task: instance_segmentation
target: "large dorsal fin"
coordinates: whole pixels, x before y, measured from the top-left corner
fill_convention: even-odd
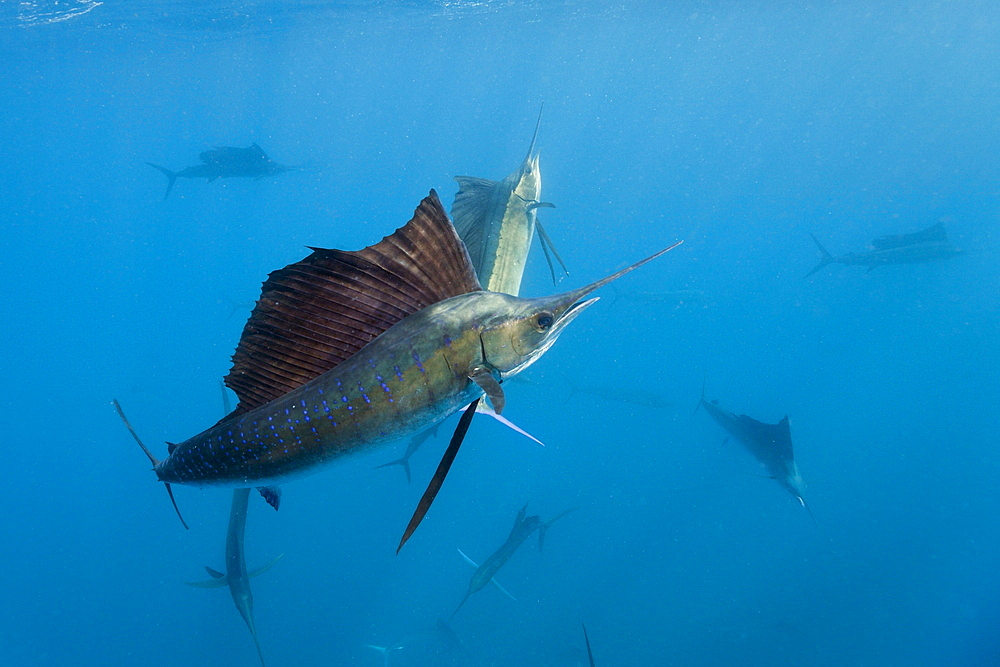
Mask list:
[[[241,400],[232,414],[246,412],[281,396],[337,366],[403,318],[444,299],[481,289],[467,252],[447,216],[435,191],[430,191],[407,224],[377,244],[356,252],[313,248],[313,253],[303,260],[271,273],[262,288],[262,294],[246,325],[233,358],[233,368],[224,380]]]

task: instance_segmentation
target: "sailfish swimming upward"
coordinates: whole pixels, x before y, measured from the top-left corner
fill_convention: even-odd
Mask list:
[[[550,203],[538,201],[541,195],[541,174],[539,166],[539,154],[534,151],[542,115],[540,111],[533,136],[527,153],[519,168],[500,181],[464,176],[455,177],[460,187],[451,209],[455,227],[468,249],[471,260],[484,289],[518,296],[527,257],[536,228],[554,283],[556,276],[549,250],[566,272],[565,266],[537,217],[537,208],[555,206]]]
[[[226,383],[241,400],[232,413],[213,426],[184,442],[168,445],[168,457],[160,461],[144,446],[158,479],[166,483],[239,487],[270,485],[315,471],[321,466],[417,432],[465,407],[463,416],[442,461],[400,541],[400,549],[423,518],[448,472],[482,395],[486,394],[497,414],[505,407],[501,382],[531,365],[550,348],[568,324],[598,299],[586,297],[596,289],[664,253],[677,244],[588,286],[550,297],[522,298],[481,290],[468,256],[433,190],[408,224],[373,246],[354,252],[317,249],[307,258],[271,274],[240,339]]]

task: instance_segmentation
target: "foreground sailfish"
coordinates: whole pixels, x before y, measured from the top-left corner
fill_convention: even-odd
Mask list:
[[[565,266],[552,244],[551,240],[537,219],[537,209],[541,207],[554,207],[552,203],[541,202],[541,175],[535,145],[541,118],[540,112],[529,149],[519,168],[501,181],[494,181],[482,178],[461,176],[455,178],[460,187],[452,207],[455,228],[468,249],[472,262],[485,290],[518,296],[527,257],[536,228],[554,283],[556,277],[550,253],[557,259],[565,273]]]
[[[795,497],[804,508],[812,514],[803,496],[805,485],[794,458],[788,418],[786,415],[778,424],[769,424],[758,421],[746,415],[737,415],[721,408],[716,401],[709,401],[702,395],[699,405],[731,436],[737,440],[763,465],[769,476]]]
[[[159,461],[143,446],[160,482],[185,484],[239,487],[270,485],[310,473],[345,456],[409,436],[467,406],[450,445],[399,544],[400,549],[422,519],[441,486],[484,392],[498,414],[505,405],[500,382],[528,367],[548,350],[571,321],[598,299],[584,297],[605,284],[664,253],[677,244],[591,285],[551,297],[521,298],[481,290],[467,254],[433,190],[405,226],[375,245],[357,252],[317,249],[307,258],[270,274],[238,345],[226,383],[241,400],[235,410],[216,425],[181,443],[168,445],[168,457]]]
[[[460,554],[464,560],[476,569],[470,580],[467,591],[452,615],[454,616],[470,597],[490,583],[513,600],[515,598],[496,581],[495,576],[499,570],[513,555],[523,542],[537,530],[539,534],[539,550],[543,548],[546,531],[556,521],[575,509],[566,510],[547,522],[543,522],[538,515],[526,517],[526,504],[519,512],[508,537],[504,543],[479,566],[460,550]]]

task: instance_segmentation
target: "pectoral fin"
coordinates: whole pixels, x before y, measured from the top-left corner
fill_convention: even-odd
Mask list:
[[[479,565],[471,559],[459,549],[458,550],[459,553],[466,562],[475,569],[479,569]]]
[[[546,446],[539,439],[522,429],[506,418],[498,414],[488,405],[484,403],[480,403],[477,412],[487,415],[498,421],[502,424],[542,446]]]
[[[213,579],[195,582],[184,582],[189,586],[201,588],[220,588],[225,586],[229,583],[226,575],[205,565],[205,569],[212,578]]]
[[[481,388],[488,397],[494,411],[497,415],[501,414],[505,406],[505,395],[500,385],[494,377],[491,372],[485,369],[477,369],[470,378]]]
[[[495,587],[512,600],[516,602],[516,598],[499,584],[495,578],[491,578],[491,582]]]
[[[282,552],[268,563],[264,565],[259,568],[249,572],[247,577],[255,577],[265,572],[270,569],[282,558],[284,554]]]

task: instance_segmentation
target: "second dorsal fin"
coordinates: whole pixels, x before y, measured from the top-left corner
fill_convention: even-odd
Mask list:
[[[225,381],[241,400],[232,414],[239,414],[268,403],[339,365],[400,320],[444,299],[481,289],[467,252],[445,212],[435,191],[430,191],[407,224],[378,243],[356,252],[314,248],[309,257],[270,274],[233,355],[233,366]]]

